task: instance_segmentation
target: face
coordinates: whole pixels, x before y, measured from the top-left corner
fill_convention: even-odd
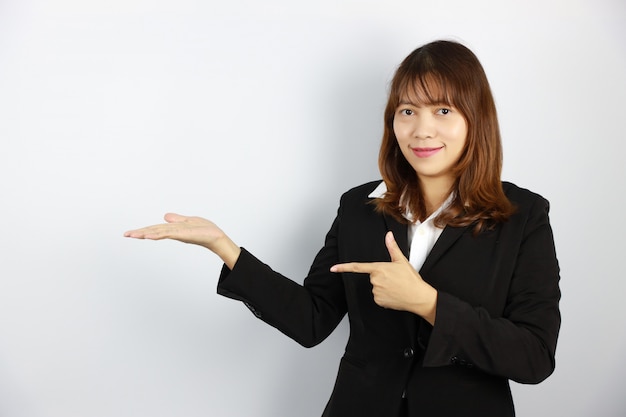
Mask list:
[[[459,159],[465,145],[468,131],[465,119],[461,113],[456,108],[443,104],[420,104],[415,100],[404,98],[396,110],[393,123],[394,132],[403,155],[416,172],[421,181],[426,181],[430,179],[444,179],[450,182],[454,180],[451,169]]]

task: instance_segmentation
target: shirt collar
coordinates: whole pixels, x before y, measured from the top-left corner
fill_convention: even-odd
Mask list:
[[[370,198],[382,198],[387,189],[386,185],[384,181],[381,181],[379,185],[367,196]]]
[[[428,218],[425,222],[433,219],[437,216],[446,208],[450,205],[454,197],[455,192],[452,192],[438,209],[433,212]],[[370,198],[382,198],[387,190],[386,183],[382,181],[368,196]],[[405,213],[404,217],[408,219],[409,221],[414,222],[413,217],[411,213]]]

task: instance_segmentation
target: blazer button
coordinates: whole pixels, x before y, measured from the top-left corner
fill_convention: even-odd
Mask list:
[[[459,358],[457,356],[453,356],[450,360],[452,364],[456,364],[455,365],[459,363]]]
[[[412,348],[406,348],[403,353],[404,357],[408,359],[408,358],[412,358],[414,356],[414,352]]]

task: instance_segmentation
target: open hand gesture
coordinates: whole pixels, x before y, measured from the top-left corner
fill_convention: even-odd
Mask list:
[[[212,222],[204,218],[185,216],[173,213],[169,213],[164,216],[165,223],[142,228],[125,232],[123,236],[132,238],[156,240],[169,239],[177,240],[186,243],[202,246],[212,251],[222,258],[222,259],[231,270],[240,254],[240,248],[218,227]]]

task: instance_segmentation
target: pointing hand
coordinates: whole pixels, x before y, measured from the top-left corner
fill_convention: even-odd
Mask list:
[[[368,263],[356,262],[333,265],[330,271],[339,273],[346,272],[369,274],[371,283],[373,287],[372,292],[375,302],[381,307],[412,312],[421,316],[429,322],[434,325],[436,309],[437,291],[422,279],[420,275],[413,267],[397,245],[392,232],[386,232],[385,243],[391,259],[391,262],[374,262]]]

